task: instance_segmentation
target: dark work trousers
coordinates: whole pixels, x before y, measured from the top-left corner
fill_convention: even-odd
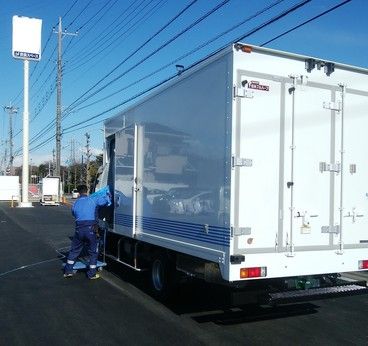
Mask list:
[[[65,266],[65,274],[73,273],[73,266],[76,260],[80,254],[82,250],[84,245],[86,245],[88,253],[90,257],[89,262],[89,267],[86,275],[90,278],[94,276],[96,272],[98,252],[98,241],[94,225],[77,225],[75,233],[72,242],[70,251],[67,258],[67,262]]]

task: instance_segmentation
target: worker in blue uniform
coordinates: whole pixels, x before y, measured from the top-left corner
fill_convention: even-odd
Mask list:
[[[103,193],[96,193],[90,196],[87,195],[87,185],[80,185],[77,189],[79,193],[79,197],[74,204],[72,208],[72,213],[75,218],[75,233],[72,242],[70,251],[67,258],[67,262],[64,269],[64,277],[68,278],[73,276],[73,266],[75,262],[82,250],[84,245],[86,245],[90,257],[89,260],[89,267],[87,271],[87,275],[89,279],[98,279],[99,277],[97,270],[98,246],[98,236],[97,231],[98,227],[97,222],[97,212],[99,207],[111,205],[108,189]]]

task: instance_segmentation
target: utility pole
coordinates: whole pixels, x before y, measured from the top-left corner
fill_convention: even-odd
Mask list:
[[[84,166],[83,153],[81,156],[80,174],[80,184],[83,184],[84,182]]]
[[[68,193],[70,193],[70,189],[71,177],[70,167],[70,163],[69,163],[67,172],[68,186],[67,184],[68,188]]]
[[[5,144],[4,154],[4,156],[2,160],[2,161],[4,165],[4,174],[8,175],[10,174],[10,170],[8,166],[7,168],[7,155],[8,141],[6,140],[2,142]]]
[[[90,187],[90,159],[91,155],[90,144],[90,135],[91,134],[87,133],[85,134],[87,143],[86,144],[86,183],[89,193]]]
[[[55,151],[55,149],[53,149],[52,154],[52,172],[53,172],[52,176],[60,176],[55,173],[56,167]]]
[[[76,166],[75,149],[75,141],[73,138],[71,141],[71,161],[74,167],[74,190],[76,187],[77,173]]]
[[[54,175],[56,176],[60,176],[61,149],[61,112],[62,108],[61,104],[62,84],[62,40],[65,35],[69,35],[76,36],[78,33],[67,33],[66,31],[62,32],[62,20],[59,16],[58,30],[53,32],[58,35],[58,49],[57,72],[57,93],[56,116],[56,163]]]
[[[13,130],[12,119],[12,115],[17,113],[18,112],[18,108],[14,107],[10,102],[10,105],[8,106],[4,106],[5,113],[6,112],[7,112],[9,116],[9,154],[10,156],[9,161],[9,165],[10,175],[14,175],[14,170],[13,163],[14,159],[13,152]]]

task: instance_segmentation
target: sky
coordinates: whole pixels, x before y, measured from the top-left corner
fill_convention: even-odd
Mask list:
[[[86,133],[90,134],[92,151],[95,156],[101,152],[103,144],[103,120],[116,114],[138,101],[137,96],[175,74],[177,64],[187,67],[217,50],[247,35],[242,41],[254,45],[261,45],[306,21],[341,3],[346,0],[311,0],[278,20],[274,21],[252,35],[247,34],[303,1],[298,0],[80,0],[14,0],[1,2],[0,11],[0,103],[2,107],[13,105],[19,110],[13,117],[13,133],[15,165],[21,165],[22,159],[23,69],[23,61],[12,58],[12,16],[17,15],[42,19],[42,56],[39,62],[30,61],[30,115],[30,161],[37,165],[52,160],[55,147],[57,38],[55,31],[60,17],[64,34],[62,41],[62,138],[61,165],[68,165],[73,158],[80,162],[86,150]],[[265,47],[305,55],[361,67],[368,68],[368,0],[352,0],[342,6],[263,46]],[[2,108],[0,120],[0,170],[7,165],[9,153],[9,116]]]

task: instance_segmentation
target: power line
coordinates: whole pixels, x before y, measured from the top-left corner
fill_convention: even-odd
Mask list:
[[[164,85],[165,84],[174,78],[177,77],[177,73],[174,74],[164,80],[159,82],[143,91],[138,93],[124,101],[100,113],[96,115],[89,118],[88,121],[95,119],[101,116],[114,110],[119,107],[155,89],[160,86]],[[63,132],[65,134],[70,133],[68,132],[64,132],[85,123],[85,121],[81,121],[81,122],[65,128]],[[91,125],[90,124],[82,127],[79,129],[81,129]]]
[[[67,30],[70,26],[74,24],[74,23],[82,14],[89,6],[92,2],[94,0],[90,0],[83,8],[75,17],[69,24],[69,25],[66,26],[65,30]]]
[[[277,21],[295,11],[310,2],[312,0],[304,0],[277,15],[260,25],[244,34],[239,38],[235,42],[239,41],[251,35],[265,27]],[[94,116],[89,118],[88,120],[92,120],[105,114],[117,108],[158,87],[164,84],[168,81],[174,78],[178,74],[176,74],[161,82],[156,84],[152,87],[147,89],[140,93],[139,93],[125,101],[114,106],[105,111],[98,114]],[[225,48],[230,44],[228,43],[223,46],[215,51],[189,66],[187,69],[188,71],[210,57],[213,56]],[[64,129],[66,131],[85,123],[85,120]],[[86,127],[88,125],[85,125],[79,129]]]
[[[106,12],[102,13],[100,17],[93,23],[91,19],[89,22],[94,27],[95,27],[113,7],[118,1],[119,0],[115,0],[105,11]],[[88,30],[83,33],[83,34],[84,39],[87,35],[92,33],[93,32],[92,28],[91,30]],[[70,48],[74,48],[75,45],[79,43],[75,42]],[[79,31],[78,32],[82,30],[81,26],[77,31]],[[66,54],[66,51],[63,53]],[[109,0],[110,3],[111,0]]]
[[[245,38],[259,30],[292,12],[309,2],[308,0],[297,4],[288,10],[283,12],[269,20],[263,24],[241,36],[240,40]],[[176,74],[172,76],[142,92],[133,96],[125,101],[98,114],[87,120],[92,120],[105,114],[129,102],[163,84],[170,80],[176,76]],[[297,29],[306,24],[311,22],[316,19],[351,1],[352,0],[347,0],[317,15],[280,35],[279,35],[268,41],[262,44],[262,46],[280,37],[285,35],[290,32]],[[85,122],[80,122],[66,128],[64,134],[67,134],[86,127],[91,126],[100,122],[101,120],[85,125]],[[204,58],[193,64],[186,70],[190,69],[204,60],[215,54],[220,50],[224,48],[222,47]],[[45,145],[47,140],[51,141],[54,136],[52,136],[42,143],[40,144]],[[83,127],[75,128],[83,124]]]
[[[129,56],[120,63],[111,71],[102,78],[91,87],[78,98],[67,107],[67,111],[69,111],[81,104],[103,90],[115,82],[151,57],[171,43],[198,24],[218,10],[231,0],[224,0],[205,14],[170,39],[156,49],[151,53],[140,60],[135,64],[127,70],[110,81],[104,85],[88,96],[85,96],[92,90],[113,73],[118,68],[131,57]],[[144,46],[142,44],[139,49],[134,52],[134,53]]]
[[[161,0],[156,3],[153,8],[149,9],[146,13],[144,13],[142,17],[135,22],[118,36],[116,39],[112,40],[108,45],[100,46],[98,51],[94,51],[94,52],[88,59],[84,59],[79,65],[73,67],[67,72],[69,73],[89,63],[90,61],[95,59],[98,55],[104,54],[103,59],[109,54],[116,48],[123,43],[122,37],[125,36],[125,40],[130,35],[138,28],[139,24],[143,22],[150,17],[156,13],[163,5],[168,0]],[[135,18],[132,18],[129,22],[125,23],[124,27],[131,22]],[[114,44],[114,48],[108,50],[108,48]],[[92,66],[94,66],[99,62],[97,62]],[[75,64],[78,62],[76,60]]]
[[[284,11],[278,15],[272,18],[264,23],[249,31],[245,34],[239,37],[234,41],[238,42],[243,40],[247,37],[257,32],[267,26],[275,22],[307,4],[308,3],[312,1],[310,0],[303,0],[290,8]]]
[[[74,2],[62,17],[63,18],[65,18],[76,4],[78,1],[79,0],[75,0]],[[56,23],[55,26],[57,25]]]
[[[138,83],[143,80],[148,78],[161,71],[169,66],[186,57],[192,54],[212,42],[216,40],[220,37],[237,28],[248,21],[264,13],[273,7],[284,1],[285,0],[279,0],[266,7],[252,15],[248,17],[239,23],[235,25],[229,29],[218,35],[214,38],[199,46],[192,50],[188,53],[180,57],[150,74],[144,77],[122,89],[119,90],[122,91]],[[40,138],[45,134],[50,131],[55,121],[51,121],[45,128],[38,132],[35,136],[31,141],[32,143]],[[82,107],[81,109],[86,108]]]
[[[53,125],[55,121],[51,121],[48,125],[46,125],[43,129],[39,131],[31,141],[31,143],[32,143],[40,138],[45,134],[51,130]],[[55,90],[55,88],[53,88],[52,92],[56,91]],[[17,133],[18,135],[21,131],[18,133]],[[55,69],[54,67],[53,72]]]
[[[351,0],[347,0],[323,12],[296,26],[269,40],[260,45],[261,47],[266,45],[276,40],[305,25],[325,15],[342,6],[350,2],[351,2]]]
[[[240,25],[245,23],[247,21],[263,13],[267,10],[278,4],[283,1],[281,1],[279,0],[269,6],[268,6],[262,10],[257,12],[256,14],[247,18],[243,21],[239,23],[239,24],[232,27],[231,29],[234,29]],[[127,103],[143,94],[153,89],[149,88],[149,89],[145,91],[142,93],[140,93],[132,98],[128,99],[128,100],[121,103],[115,107],[111,108],[113,109],[108,109],[107,111],[97,115],[98,116],[100,116],[109,112]],[[46,132],[48,132],[47,127],[45,131],[43,131],[39,132],[39,134],[38,138],[40,138]],[[201,46],[187,54],[185,55],[189,55],[197,50],[204,47],[203,46],[203,45]],[[217,53],[220,50],[224,48],[222,47],[219,49],[214,53],[213,54]],[[224,32],[228,34],[228,30]],[[71,128],[72,127],[68,127],[66,130]],[[181,57],[176,60],[183,58]],[[76,126],[80,125],[81,124],[77,124]],[[214,40],[218,38],[217,36]],[[50,124],[47,126],[50,127]],[[282,16],[282,14],[278,16]],[[208,44],[209,42],[205,43]],[[227,46],[228,44],[224,45]],[[91,124],[87,125],[90,126]],[[201,62],[203,60],[202,58]],[[132,83],[135,84],[137,83]]]
[[[90,53],[95,51],[96,47],[101,47],[99,46],[104,45],[107,40],[108,37],[113,31],[118,29],[120,25],[124,23],[130,15],[136,11],[145,0],[141,0],[137,5],[135,1],[131,2],[131,4],[119,14],[117,18],[116,17],[114,21],[112,21],[108,27],[100,33],[99,38],[96,42],[96,40],[80,48],[81,51],[85,52],[85,54],[87,57]],[[131,8],[131,7],[136,4],[136,6],[130,13],[126,14]],[[111,29],[110,30],[111,26],[115,24],[120,18],[120,22],[117,24]],[[76,57],[75,58],[70,61],[71,63],[75,62],[72,60],[80,60],[78,59],[80,58]],[[104,32],[109,29],[110,29],[105,35]]]
[[[112,0],[108,0],[96,13],[82,24],[80,26],[77,30],[78,31],[82,30],[85,26],[93,20],[103,9],[109,5],[109,2],[110,4]],[[114,3],[116,3],[116,0],[115,1]]]
[[[79,108],[75,110],[77,112],[84,109],[103,101],[113,96],[146,79],[149,78],[165,69],[170,66],[175,64],[181,60],[195,53],[199,50],[203,48],[212,43],[223,36],[236,29],[247,22],[255,18],[281,3],[286,0],[278,0],[273,3],[258,11],[254,14],[249,16],[243,20],[236,24],[230,28],[217,35],[213,38],[198,46],[190,51],[168,63],[153,72],[126,86],[104,97],[89,104]]]

